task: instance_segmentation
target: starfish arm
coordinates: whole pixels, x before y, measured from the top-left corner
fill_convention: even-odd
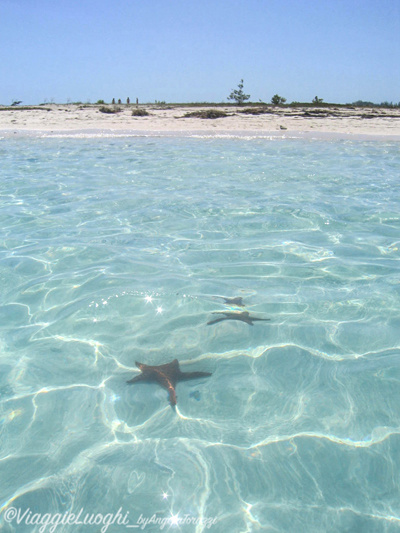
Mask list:
[[[173,388],[172,386],[168,388],[169,394],[169,400],[172,407],[176,406],[177,402],[176,392],[174,386]]]
[[[215,319],[208,322],[207,321],[207,325],[211,325],[219,322],[224,320],[228,320],[228,318],[226,317],[221,317],[216,319]]]
[[[184,380],[189,379],[194,379],[204,377],[208,377],[212,375],[211,373],[207,372],[196,371],[194,372],[182,372],[180,376],[180,379]]]
[[[127,381],[128,384],[131,384],[136,382],[145,380],[146,378],[147,377],[142,374],[140,374],[131,379],[132,380]]]

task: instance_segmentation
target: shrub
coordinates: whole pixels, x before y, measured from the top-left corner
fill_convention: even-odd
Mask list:
[[[284,104],[286,101],[286,99],[282,97],[277,94],[276,94],[272,97],[271,102],[272,104],[278,106]]]
[[[132,114],[132,116],[140,117],[145,116],[149,116],[149,114],[147,110],[143,109],[135,108],[137,109],[133,109]]]
[[[102,105],[103,104],[104,106],[105,102],[104,100],[99,100],[95,103],[98,105]]]
[[[355,106],[362,107],[374,107],[377,105],[372,102],[368,101],[357,100],[359,101],[353,102],[354,107]]]
[[[187,118],[193,118],[210,119],[214,119],[221,118],[229,116],[228,114],[222,111],[218,110],[201,110],[199,111],[195,111],[187,113],[182,117]]]
[[[109,114],[114,114],[120,112],[121,110],[120,108],[116,107],[111,108],[103,106],[98,110],[102,113]]]
[[[269,114],[273,113],[273,111],[272,110],[265,107],[248,107],[250,108],[246,108],[240,111],[241,113],[254,115]]]

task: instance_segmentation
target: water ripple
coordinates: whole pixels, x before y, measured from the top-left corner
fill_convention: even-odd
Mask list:
[[[216,531],[396,531],[400,517],[398,476],[400,443],[399,298],[399,143],[300,139],[173,137],[57,137],[49,138],[1,138],[0,203],[1,211],[0,276],[0,425],[1,527],[5,526],[2,511],[12,505],[47,513],[81,509],[110,513],[121,506],[135,519],[142,515],[217,517]],[[210,379],[177,383],[177,411],[169,405],[166,390],[154,383],[125,384],[137,371],[135,361],[161,365],[178,357],[182,368],[212,371]],[[250,325],[234,320],[207,325],[214,313],[240,311],[271,320]],[[244,307],[227,302],[223,298],[242,298]]]

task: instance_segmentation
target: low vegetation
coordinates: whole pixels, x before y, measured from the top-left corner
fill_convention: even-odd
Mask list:
[[[248,107],[241,110],[240,109],[240,113],[253,115],[270,114],[274,113],[274,111],[268,107],[264,106],[265,107]]]
[[[103,106],[99,108],[99,110],[101,113],[110,114],[115,114],[120,112],[122,110],[118,107],[116,106],[112,107],[109,107]]]
[[[150,115],[148,111],[145,109],[137,108],[132,110],[132,116],[139,117],[149,116]]]
[[[375,103],[371,101],[358,100],[351,103],[341,104],[330,102],[326,102],[317,96],[308,102],[294,101],[287,103],[286,99],[277,94],[272,97],[270,103],[268,103],[260,99],[259,102],[247,102],[246,100],[251,97],[243,93],[243,79],[236,90],[227,98],[233,101],[228,103],[220,102],[197,102],[175,103],[157,100],[153,103],[141,104],[156,108],[167,109],[193,107],[198,108],[209,108],[232,107],[241,106],[245,103],[246,107],[238,112],[253,114],[261,114],[266,112],[274,106],[288,107],[292,108],[299,107],[325,108],[329,107],[353,109],[358,108],[400,109],[400,102],[390,102],[386,101],[379,103]],[[123,110],[116,105],[115,99],[108,105],[102,98],[94,104],[77,101],[72,102],[69,100],[65,103],[59,103],[56,105],[69,105],[80,106],[83,108],[102,106],[101,112],[111,114]],[[38,105],[27,105],[21,106],[22,101],[16,100],[11,104],[5,105],[0,104],[0,110],[10,109],[17,110],[37,109]],[[49,105],[47,102],[38,104],[43,108]],[[127,106],[130,106],[130,99],[126,98]]]
[[[0,111],[14,111],[35,110],[52,111],[52,108],[33,106],[17,106],[19,107],[6,106],[4,107],[0,106]]]
[[[190,118],[211,119],[216,119],[225,117],[229,116],[228,114],[223,111],[214,109],[210,109],[206,110],[203,110],[195,111],[187,113],[182,117],[185,118]]]

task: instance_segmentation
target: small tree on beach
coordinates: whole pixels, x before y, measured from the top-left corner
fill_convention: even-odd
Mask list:
[[[250,96],[251,95],[246,95],[243,90],[244,85],[243,82],[243,78],[238,85],[238,89],[232,90],[231,94],[228,96],[228,100],[234,100],[238,105],[242,105],[246,100],[249,100]]]
[[[317,105],[322,103],[323,101],[323,99],[319,98],[317,97],[319,96],[315,96],[312,102],[312,103]]]
[[[286,98],[284,98],[280,96],[277,94],[276,94],[272,97],[271,102],[272,104],[278,106],[283,104],[286,102]]]

